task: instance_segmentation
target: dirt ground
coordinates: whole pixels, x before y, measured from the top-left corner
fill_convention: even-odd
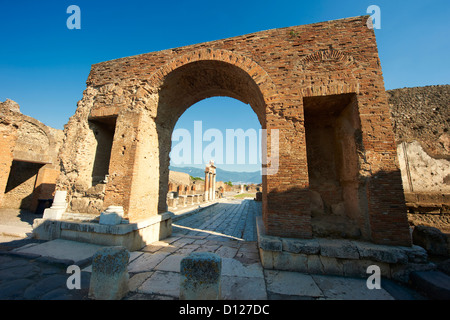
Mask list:
[[[443,233],[450,234],[450,214],[432,214],[426,213],[428,214],[414,213],[415,214],[408,213],[408,219],[411,226],[416,226],[420,225],[434,227],[438,229]]]

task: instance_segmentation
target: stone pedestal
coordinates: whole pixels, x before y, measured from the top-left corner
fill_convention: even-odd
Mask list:
[[[127,294],[129,289],[128,285],[129,277],[127,267],[130,255],[126,248],[119,246],[114,247],[108,247],[100,250],[92,257],[92,272],[90,280],[89,298],[99,300],[120,300]]]
[[[124,212],[123,207],[119,206],[109,206],[105,211],[101,213],[100,219],[99,223],[102,225],[117,225],[122,223],[123,215],[124,217]]]
[[[180,265],[180,300],[218,300],[221,296],[221,274],[222,262],[220,256],[212,253],[204,252],[200,252],[196,253],[193,253],[183,259]]]

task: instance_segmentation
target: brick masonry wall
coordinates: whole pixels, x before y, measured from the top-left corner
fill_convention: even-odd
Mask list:
[[[83,134],[88,119],[118,117],[110,162],[110,179],[106,188],[104,207],[110,204],[123,205],[130,221],[142,219],[161,210],[162,196],[165,203],[168,180],[168,153],[171,131],[179,115],[192,104],[205,98],[217,95],[228,95],[250,104],[260,120],[263,128],[280,130],[279,167],[277,174],[263,177],[263,219],[268,233],[277,236],[308,238],[312,237],[303,106],[303,97],[356,93],[361,127],[361,152],[359,156],[360,204],[361,214],[370,226],[370,240],[379,243],[398,245],[410,245],[411,243],[393,133],[374,32],[366,27],[366,16],[265,31],[242,36],[113,60],[93,65],[87,81],[88,88],[66,130],[66,146],[62,153],[62,163],[76,168],[77,135]],[[78,184],[89,188],[88,173],[69,174],[63,170],[59,186],[68,190],[76,190]]]

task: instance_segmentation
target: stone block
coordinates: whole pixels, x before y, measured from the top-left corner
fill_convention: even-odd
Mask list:
[[[447,236],[440,231],[439,229],[431,227],[425,226],[415,226],[414,230],[412,235],[414,244],[422,247],[426,250],[431,254],[445,256],[450,255],[447,248]]]
[[[180,265],[180,300],[217,300],[221,298],[221,280],[222,260],[219,255],[207,252],[196,252],[182,259]]]
[[[427,263],[428,261],[428,256],[427,251],[423,248],[419,246],[415,245],[411,246],[413,247],[402,247],[403,252],[407,255],[408,259],[409,262],[418,263]]]
[[[264,269],[274,269],[273,262],[273,256],[274,252],[270,251],[262,250],[264,249],[259,248],[259,252],[261,263]]]
[[[61,220],[63,213],[64,215],[65,209],[57,209],[51,208],[47,208],[44,210],[43,219],[50,220]]]
[[[342,262],[335,258],[334,257],[320,256],[320,261],[323,267],[323,271],[325,275],[326,274],[342,276],[344,275],[343,266]]]
[[[320,256],[316,255],[309,255],[308,258],[307,265],[308,269],[308,273],[313,274],[324,274],[323,266],[321,261],[320,260]]]
[[[367,268],[372,265],[376,265],[380,268],[381,276],[388,278],[391,277],[389,264],[380,262],[375,262],[370,260],[366,260],[362,259],[363,260],[346,260],[342,261],[344,275],[350,277],[361,277],[366,278],[370,275],[367,272]]]
[[[269,251],[274,251],[281,252],[283,247],[282,241],[278,238],[269,236],[260,236],[259,241],[259,245],[261,249]]]
[[[116,246],[101,249],[95,253],[92,259],[92,272],[90,281],[89,298],[99,300],[121,300],[128,292],[129,288],[128,284],[129,278],[127,267],[130,255],[126,247]]]
[[[285,252],[273,252],[273,266],[275,270],[293,271],[298,272],[304,272],[304,273],[308,272],[307,263],[308,260],[307,255],[301,254],[297,254]]]
[[[320,254],[327,257],[339,258],[348,259],[359,259],[359,253],[355,245],[351,241],[345,240],[340,240],[320,239],[318,240],[320,247]]]
[[[362,259],[369,259],[381,262],[392,263],[407,263],[408,257],[405,252],[401,249],[396,247],[380,245],[370,243],[360,242],[353,242],[356,247],[357,247],[359,254]]]
[[[51,240],[59,238],[61,233],[61,221],[56,221],[52,219],[51,220],[47,219],[35,219],[33,223],[33,238],[41,240]]]
[[[99,223],[101,225],[117,225],[121,224],[124,214],[123,207],[119,206],[109,206],[105,211],[101,213]]]
[[[320,250],[319,242],[315,239],[300,239],[282,238],[281,241],[282,241],[282,245],[283,251],[285,251],[298,254],[298,253],[310,255],[318,254]]]

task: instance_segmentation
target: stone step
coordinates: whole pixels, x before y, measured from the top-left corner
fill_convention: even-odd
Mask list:
[[[419,271],[410,273],[410,279],[412,283],[417,289],[421,291],[427,296],[432,299],[441,300],[450,300],[450,277],[444,273],[439,271]]]

